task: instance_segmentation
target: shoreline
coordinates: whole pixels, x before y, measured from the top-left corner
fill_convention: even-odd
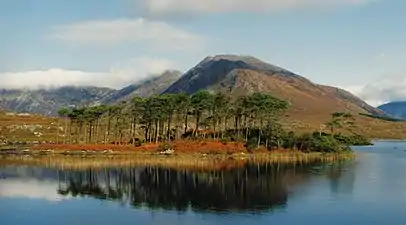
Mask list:
[[[355,157],[355,153],[350,151],[337,153],[304,152],[293,150],[282,149],[270,151],[263,147],[250,153],[243,143],[211,141],[204,140],[188,141],[170,141],[171,151],[161,149],[164,143],[150,144],[145,144],[138,147],[131,145],[77,145],[45,144],[28,147],[27,146],[16,149],[0,150],[0,165],[27,165],[79,170],[92,168],[96,169],[110,167],[128,167],[151,166],[167,167],[177,169],[212,170],[221,170],[240,167],[252,163],[262,164],[271,163],[300,163],[323,162],[331,162],[343,160],[353,160]]]
[[[318,162],[333,162],[347,160],[353,160],[356,155],[352,153],[340,154],[322,154],[308,153],[310,154],[282,155],[269,154],[239,155],[227,156],[223,155],[215,156],[198,156],[189,154],[185,154],[173,156],[141,155],[137,155],[137,157],[120,156],[74,156],[52,155],[4,155],[0,156],[0,165],[6,165],[29,166],[40,166],[50,168],[75,170],[96,169],[101,169],[111,167],[123,168],[140,167],[162,167],[182,170],[183,169],[203,171],[217,171],[243,167],[248,164],[267,164],[271,163],[292,164],[298,164]]]
[[[25,154],[21,155],[11,154],[6,154],[0,155],[0,165],[33,166],[37,166],[50,168],[76,170],[99,169],[114,167],[120,168],[143,167],[161,167],[170,168],[178,170],[217,171],[244,167],[249,164],[268,164],[272,163],[283,164],[293,164],[333,162],[351,160],[355,160],[355,153],[351,152],[341,153],[302,153],[298,152],[284,153],[274,153],[259,153],[247,154],[243,153],[230,155],[222,154],[212,155],[208,154],[188,153],[173,155],[165,155],[142,153],[107,155],[73,155],[53,154],[43,155],[37,154],[29,155]]]

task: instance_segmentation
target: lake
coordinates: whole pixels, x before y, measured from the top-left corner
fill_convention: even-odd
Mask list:
[[[224,225],[257,224],[296,224],[309,225],[322,224],[393,225],[406,223],[406,142],[394,141],[379,141],[373,146],[355,148],[357,155],[357,160],[350,162],[299,164],[294,165],[280,164],[250,165],[239,168],[221,171],[196,171],[151,167],[90,169],[79,171],[26,166],[0,165],[0,225],[55,225],[127,225],[132,224],[176,225],[191,224],[195,225],[214,224]]]

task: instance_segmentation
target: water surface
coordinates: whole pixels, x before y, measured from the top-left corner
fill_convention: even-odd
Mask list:
[[[66,170],[38,167],[0,165],[0,224],[5,225],[51,224],[72,225],[163,224],[167,225],[200,224],[299,224],[309,225],[320,224],[369,224],[406,224],[406,214],[403,210],[406,206],[406,142],[387,142],[377,142],[375,146],[355,148],[359,157],[353,162],[343,162],[331,164],[299,164],[293,165],[279,164],[253,165],[231,170],[206,172],[153,167],[91,169],[80,171]]]

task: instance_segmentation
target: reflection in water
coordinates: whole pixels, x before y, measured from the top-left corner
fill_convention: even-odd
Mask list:
[[[4,163],[0,165],[0,204],[1,224],[11,224],[20,225],[37,224],[48,225],[59,224],[63,225],[78,224],[100,225],[115,224],[131,225],[135,222],[140,224],[215,225],[231,224],[235,225],[256,224],[301,224],[305,225],[324,224],[338,225],[345,224],[377,225],[382,224],[405,224],[406,218],[404,207],[406,203],[406,158],[406,143],[378,142],[375,146],[361,147],[357,148],[357,159],[351,162],[298,165],[271,164],[265,165],[240,165],[239,169],[231,168],[217,172],[171,169],[164,167],[139,167],[125,168],[112,166],[108,168],[83,170],[83,167],[64,167],[65,164],[54,164],[55,167],[37,166],[21,166]]]
[[[310,179],[309,168],[315,165],[299,165],[268,164],[266,165],[249,165],[244,168],[225,171],[207,172],[183,171],[165,168],[154,167],[125,169],[113,169],[77,171],[58,171],[59,183],[58,193],[65,196],[89,196],[99,199],[106,199],[118,201],[124,204],[129,204],[135,207],[145,206],[149,208],[175,209],[182,212],[190,208],[200,211],[271,211],[286,205],[289,193],[289,187],[296,184]],[[335,167],[328,168],[337,176],[342,176],[335,171]]]

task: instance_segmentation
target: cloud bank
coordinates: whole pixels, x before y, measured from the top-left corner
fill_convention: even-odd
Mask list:
[[[56,40],[81,44],[104,45],[112,45],[119,44],[123,42],[139,42],[147,44],[159,49],[168,48],[179,50],[200,47],[204,42],[204,37],[174,26],[162,21],[155,21],[142,18],[138,18],[134,19],[99,20],[97,20],[80,22],[71,24],[55,26],[49,35],[49,38]]]
[[[174,0],[142,0],[143,7],[151,14],[156,15],[169,14],[186,13],[191,14],[195,13],[204,14],[216,13],[233,12],[271,12],[281,10],[301,8],[327,8],[339,6],[354,5],[360,5],[373,1],[371,0],[248,0]]]
[[[141,58],[137,58],[124,63],[118,63],[112,66],[110,70],[105,72],[89,72],[77,70],[54,69],[17,72],[0,73],[0,78],[2,81],[0,84],[0,88],[9,88],[11,89],[26,88],[34,89],[42,87],[57,87],[66,85],[91,86],[98,86],[116,88],[121,88],[130,84],[161,73],[167,70],[177,68],[176,63],[170,60],[146,57]]]
[[[363,99],[370,104],[374,106],[378,106],[385,103],[392,101],[406,101],[406,76],[391,76],[387,77],[384,77],[379,80],[363,86],[359,86],[343,87]]]

